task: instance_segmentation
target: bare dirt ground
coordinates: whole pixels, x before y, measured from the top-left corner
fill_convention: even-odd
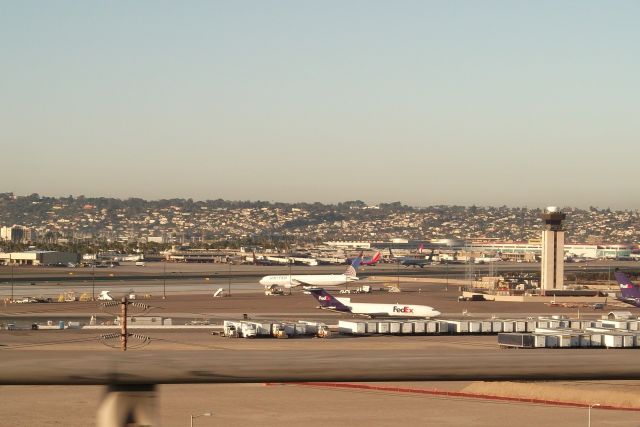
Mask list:
[[[411,394],[332,389],[292,385],[243,384],[239,385],[165,385],[158,388],[160,418],[163,426],[188,426],[191,416],[211,411],[213,416],[195,419],[194,426],[279,426],[283,425],[320,427],[331,426],[386,426],[399,425],[470,426],[482,427],[519,425],[524,427],[548,425],[583,426],[587,424],[587,409],[518,403],[510,403],[488,400],[453,398]],[[95,425],[95,414],[102,391],[101,387],[89,386],[70,387],[52,386],[30,387],[24,386],[0,387],[3,404],[0,410],[0,425],[10,427],[45,426],[81,427]],[[593,426],[637,426],[640,422],[640,414],[636,412],[601,410],[592,409]],[[464,390],[468,383],[418,383],[411,386],[432,389]]]

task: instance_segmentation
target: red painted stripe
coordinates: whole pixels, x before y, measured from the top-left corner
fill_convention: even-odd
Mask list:
[[[482,399],[487,400],[494,400],[537,404],[572,407],[588,408],[590,405],[586,403],[532,398],[503,396],[479,393],[475,393],[432,389],[419,389],[402,387],[361,384],[347,383],[333,383],[329,382],[325,383],[315,382],[295,382],[290,384],[303,386],[335,388],[365,390],[404,393],[423,394],[441,396]],[[609,405],[600,404],[597,408],[600,409],[613,410],[640,411],[640,408]],[[281,385],[285,383],[265,383],[265,385]]]

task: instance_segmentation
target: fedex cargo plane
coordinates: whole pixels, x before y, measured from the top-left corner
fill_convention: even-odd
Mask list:
[[[267,288],[272,288],[278,286],[289,288],[300,286],[312,287],[337,286],[350,282],[359,280],[356,271],[360,264],[360,258],[356,258],[343,274],[306,275],[271,275],[265,276],[258,282]]]
[[[617,271],[614,273],[619,285],[621,291],[621,295],[619,299],[624,302],[635,306],[640,308],[640,286],[635,284],[629,279],[627,275],[619,271]]]
[[[320,288],[315,288],[308,290],[316,299],[320,304],[319,308],[344,313],[354,314],[366,316],[371,318],[378,317],[424,318],[431,318],[440,315],[441,313],[429,306],[408,304],[361,303],[352,303],[349,298],[334,297],[325,290]]]

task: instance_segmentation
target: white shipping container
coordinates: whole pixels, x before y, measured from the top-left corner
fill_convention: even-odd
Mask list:
[[[536,327],[541,328],[548,328],[549,326],[549,322],[545,320],[538,320],[536,323]]]
[[[534,320],[527,320],[526,323],[526,331],[528,332],[532,332],[535,330],[536,326],[536,321]]]
[[[426,331],[426,325],[424,321],[415,321],[413,325],[413,329],[415,334],[424,334]]]
[[[479,321],[469,321],[468,324],[468,332],[471,333],[480,333],[481,331],[481,322]]]
[[[622,336],[614,334],[604,334],[602,335],[603,341],[603,345],[608,348],[621,348],[623,345],[623,341]]]
[[[393,334],[397,334],[401,332],[401,323],[399,322],[389,322],[389,333]]]
[[[626,321],[615,321],[611,320],[613,321],[602,321],[602,326],[606,328],[617,329],[627,330],[628,328],[628,322]]]
[[[534,334],[534,347],[538,348],[542,348],[546,347],[546,336],[544,335],[538,334]]]
[[[634,347],[635,343],[635,335],[625,334],[623,336],[623,347],[626,348],[630,348]]]
[[[411,322],[402,322],[401,325],[401,333],[404,334],[413,334],[414,332],[414,324]]]
[[[640,328],[637,320],[631,320],[629,321],[628,322],[628,330],[633,331],[638,331]]]
[[[515,321],[514,322],[514,330],[517,332],[526,332],[526,322],[524,321],[517,320]]]
[[[368,334],[374,334],[378,333],[378,323],[376,322],[366,322],[365,327],[367,335]]]
[[[513,332],[514,330],[514,322],[512,321],[502,321],[502,332],[509,333]]]
[[[578,346],[573,344],[577,344],[577,340],[575,336],[562,334],[563,335],[558,335],[558,343],[559,347],[564,348],[569,348],[573,346]]]
[[[359,322],[339,320],[338,328],[340,333],[345,334],[349,334],[360,335],[366,333],[366,324],[363,322]]]
[[[451,330],[452,332],[452,328],[448,322],[449,321],[436,321],[437,323],[437,333],[445,334],[450,332]]]
[[[481,321],[481,332],[484,333],[492,333],[493,331],[492,326],[492,322],[490,321]]]
[[[446,322],[449,324],[449,332],[458,333],[468,333],[469,331],[469,321],[463,320],[451,320]]]
[[[378,333],[381,334],[388,334],[389,332],[389,322],[378,322]]]
[[[425,332],[430,334],[434,334],[439,333],[439,329],[441,324],[437,321],[431,320],[429,320],[424,323],[425,325]]]
[[[599,333],[595,333],[593,332],[589,334],[590,340],[590,346],[593,347],[601,347],[602,345],[602,335]]]
[[[503,322],[501,321],[493,321],[491,322],[492,326],[492,332],[495,333],[499,333],[503,332]]]

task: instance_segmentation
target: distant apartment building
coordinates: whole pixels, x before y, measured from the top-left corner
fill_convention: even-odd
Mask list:
[[[10,241],[14,243],[22,243],[35,242],[37,239],[37,232],[33,229],[25,227],[18,225],[14,225],[9,227],[5,226],[0,228],[0,238],[4,241]]]

